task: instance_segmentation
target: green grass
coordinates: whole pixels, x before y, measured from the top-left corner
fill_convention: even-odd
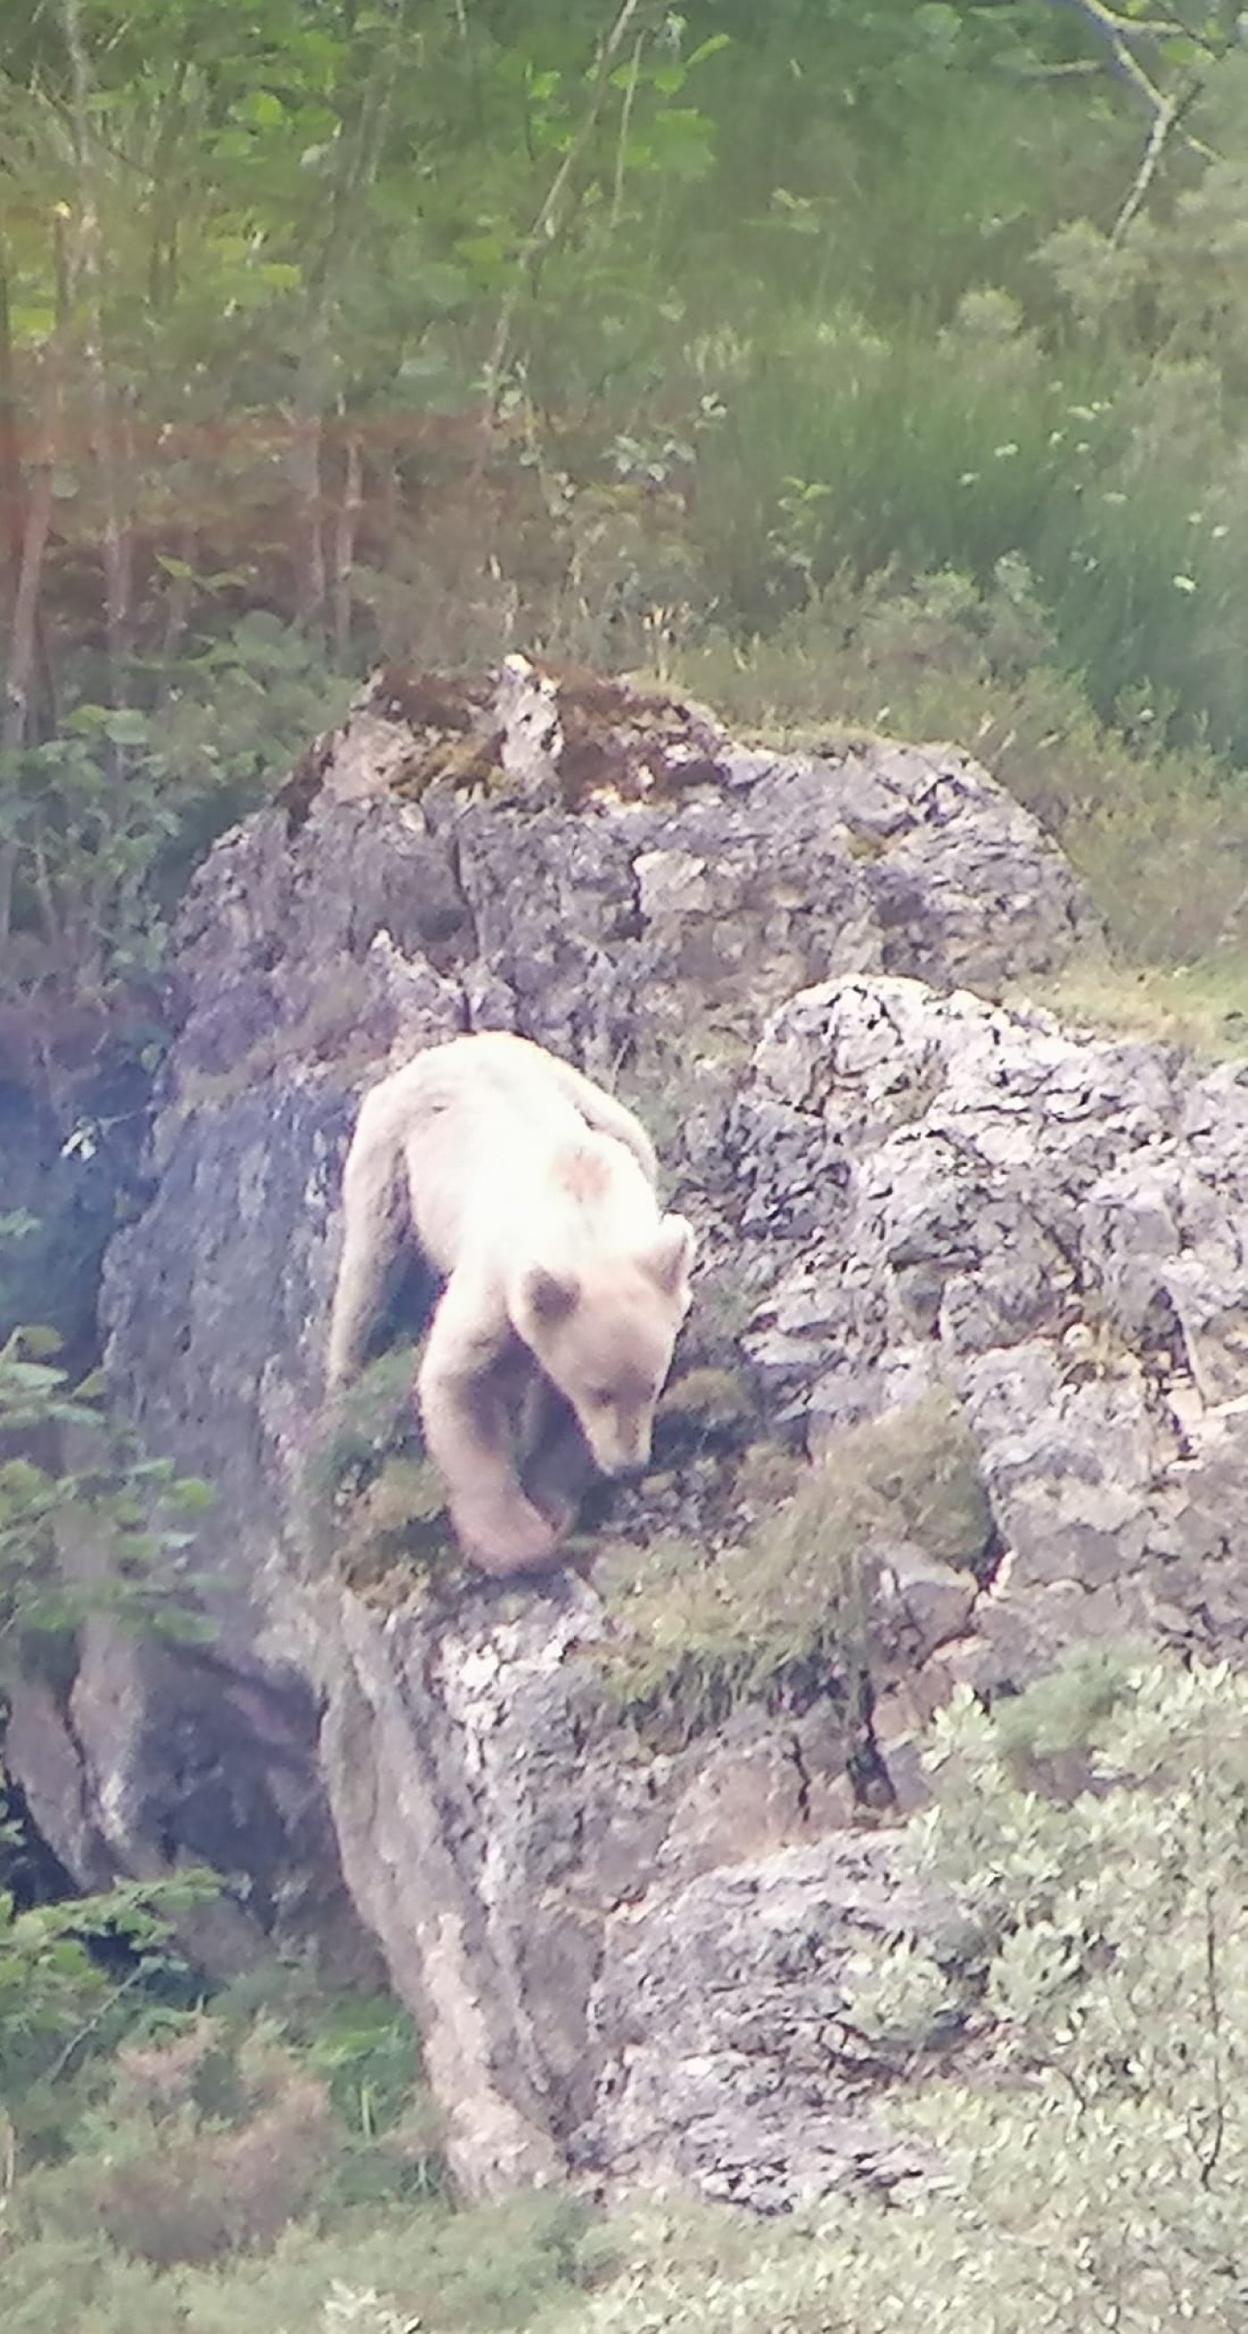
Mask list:
[[[971,1435],[960,1409],[936,1392],[888,1418],[844,1433],[794,1484],[791,1466],[776,1468],[790,1495],[779,1503],[764,1490],[756,1523],[742,1542],[709,1556],[680,1542],[662,1543],[638,1563],[623,1559],[603,1569],[616,1632],[596,1653],[612,1704],[649,1733],[685,1741],[747,1702],[771,1706],[820,1685],[852,1682],[866,1661],[874,1550],[904,1540],[942,1562],[975,1570],[991,1546],[992,1524]]]
[[[1079,960],[1048,982],[1028,984],[1028,996],[1049,1008],[1068,1024],[1110,1034],[1144,1038],[1171,1045],[1206,1061],[1236,1059],[1248,1052],[1248,956],[1226,956],[1179,968],[1132,966],[1108,958]]]

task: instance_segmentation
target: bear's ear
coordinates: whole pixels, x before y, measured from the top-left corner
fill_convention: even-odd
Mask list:
[[[526,1276],[523,1286],[524,1300],[535,1318],[545,1326],[552,1326],[565,1319],[574,1311],[579,1300],[578,1284],[573,1277],[556,1275],[541,1267],[534,1267]]]
[[[664,1294],[674,1297],[679,1296],[692,1264],[696,1250],[696,1236],[690,1223],[682,1216],[670,1214],[663,1218],[659,1240],[647,1259],[647,1269]]]

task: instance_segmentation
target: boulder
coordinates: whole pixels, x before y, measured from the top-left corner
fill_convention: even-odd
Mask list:
[[[592,2186],[676,2179],[774,2211],[848,2181],[885,2188],[912,2176],[844,2028],[849,1965],[864,1939],[926,1925],[935,1910],[900,1872],[885,1816],[920,1793],[914,1733],[959,1677],[996,1691],[1021,1684],[1066,1644],[1132,1628],[1235,1647],[1248,1624],[1248,1071],[1198,1071],[1160,1047],[1077,1035],[1002,991],[1059,967],[1096,929],[1073,874],[1030,818],[961,753],[854,740],[802,755],[739,747],[698,707],[514,660],[495,685],[379,675],[340,734],[317,742],[275,802],[215,847],[190,889],[176,945],[179,1031],[155,1092],[149,1204],[108,1250],[102,1304],[113,1389],[151,1447],[217,1487],[202,1541],[217,1634],[207,1654],[92,1643],[64,1707],[19,1699],[9,1753],[56,1853],[89,1880],[205,1854],[243,1882],[236,1911],[252,1937],[333,1933],[345,1961],[366,1932],[419,2019],[456,2177],[470,2195],[573,2177]],[[756,1701],[707,1707],[665,1733],[605,1684],[629,1611],[593,1565],[526,1588],[398,1569],[375,1594],[343,1577],[314,1477],[341,1160],[362,1085],[452,1030],[513,1027],[614,1079],[652,1125],[672,1197],[699,1222],[705,1258],[680,1368],[736,1374],[740,1399],[682,1413],[649,1481],[598,1529],[636,1554],[676,1537],[714,1590],[716,1557],[766,1520],[808,1456],[834,1455],[938,1394],[975,1451],[981,1517],[897,1524],[886,1466],[865,1510],[874,1605],[860,1657],[790,1663]]]

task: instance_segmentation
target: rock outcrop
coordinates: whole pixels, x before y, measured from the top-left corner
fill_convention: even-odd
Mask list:
[[[210,1659],[93,1644],[66,1709],[26,1697],[9,1748],[57,1854],[93,1879],[203,1851],[251,1884],[250,1917],[287,1934],[363,1922],[420,2019],[455,2170],[477,2195],[536,2179],[683,2180],[771,2211],[847,2179],[890,2185],[917,2169],[890,2137],[843,2018],[856,1946],[934,1916],[898,1872],[889,1831],[859,1824],[916,1797],[915,1732],[957,1679],[1009,1690],[1074,1641],[1133,1630],[1237,1643],[1248,1618],[1248,1069],[1198,1071],[1159,1047],[1076,1035],[1003,991],[1058,967],[1095,929],[1070,871],[1022,810],[961,754],[856,742],[801,755],[736,748],[701,710],[587,680],[557,683],[517,661],[492,691],[386,675],[265,811],[217,846],[193,887],[179,937],[180,1032],[156,1095],[150,1205],[110,1249],[103,1297],[114,1386],[149,1443],[218,1487],[204,1542],[218,1631]],[[576,1570],[527,1590],[465,1580],[438,1594],[363,1594],[341,1577],[312,1474],[340,1160],[361,1083],[451,1030],[513,1026],[623,1084],[654,1128],[678,1203],[698,1220],[706,1259],[682,1367],[736,1375],[742,1413],[726,1435],[671,1433],[657,1478],[610,1519],[619,1543],[676,1537],[708,1577],[769,1507],[747,1489],[751,1439],[788,1470],[940,1398],[976,1454],[983,1519],[942,1538],[872,1491],[868,1617],[858,1650],[778,1663],[763,1691],[707,1706],[666,1735],[604,1689],[603,1662],[628,1619]]]

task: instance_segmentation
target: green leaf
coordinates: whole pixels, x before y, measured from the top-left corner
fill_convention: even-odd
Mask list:
[[[708,37],[692,51],[686,61],[687,70],[691,70],[711,57],[732,45],[732,37],[725,33],[718,33]]]
[[[287,119],[286,109],[273,91],[263,89],[250,92],[233,110],[235,119],[258,128],[266,128],[284,124]]]
[[[104,735],[115,745],[141,745],[148,742],[151,732],[149,717],[137,708],[123,708],[107,713],[101,725]]]
[[[266,261],[255,264],[253,274],[271,290],[297,290],[301,288],[304,280],[302,268],[293,263],[274,261]]]
[[[253,154],[255,142],[250,131],[243,128],[224,129],[212,140],[211,151],[215,159],[222,161],[249,160]]]
[[[50,301],[20,300],[13,303],[11,310],[11,328],[15,344],[19,347],[40,345],[50,338],[56,326],[56,311]]]
[[[179,1479],[171,1489],[170,1497],[181,1511],[193,1514],[205,1512],[215,1504],[216,1494],[212,1486],[199,1478],[190,1477]]]
[[[19,1327],[12,1332],[9,1344],[3,1351],[6,1355],[13,1350],[15,1341],[20,1341],[21,1349],[38,1358],[47,1358],[59,1351],[63,1342],[58,1332],[44,1324],[31,1324]],[[51,1382],[61,1382],[62,1373],[52,1373]]]

